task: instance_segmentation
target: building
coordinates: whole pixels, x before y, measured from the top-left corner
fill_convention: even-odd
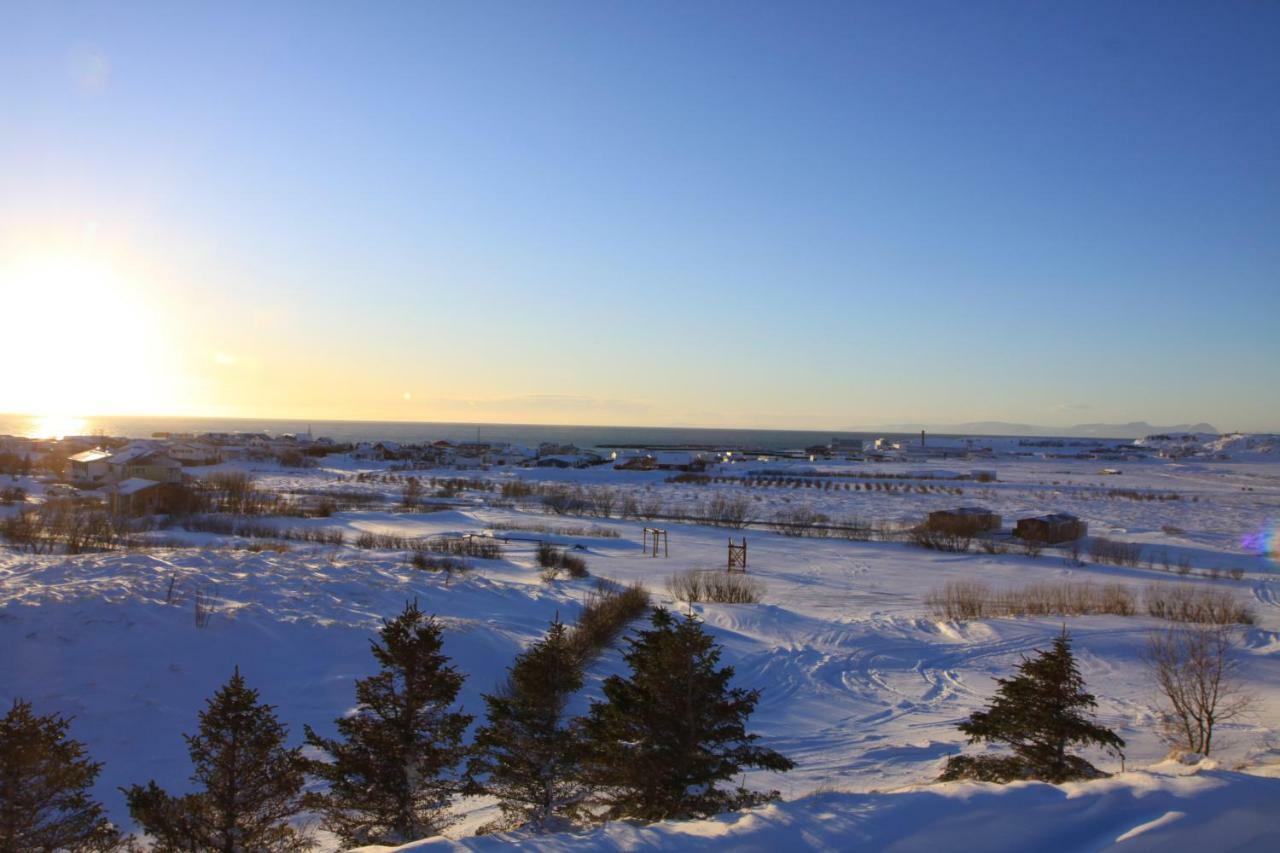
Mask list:
[[[121,481],[132,479],[141,479],[163,483],[181,483],[183,478],[181,462],[161,452],[153,451],[130,459],[123,466],[124,476]]]
[[[217,447],[201,442],[176,442],[168,445],[164,451],[167,455],[185,465],[199,466],[216,464],[222,460]]]
[[[136,459],[157,451],[155,447],[150,444],[132,443],[123,448],[113,451],[107,460],[108,470],[107,480],[116,484],[128,478],[127,468],[130,463]]]
[[[971,535],[1000,529],[1002,522],[1001,516],[986,508],[969,506],[931,512],[928,516],[927,528],[931,530],[962,535]]]
[[[173,501],[181,491],[181,486],[176,483],[167,483],[141,478],[131,478],[107,488],[107,497],[110,510],[114,515],[133,516],[147,515],[167,511]]]
[[[68,457],[68,476],[74,484],[85,486],[94,486],[106,482],[110,473],[108,461],[112,455],[109,451],[101,449],[95,449],[81,452]]]
[[[708,464],[705,454],[685,451],[650,451],[617,459],[613,467],[617,470],[646,471],[658,470],[688,472],[700,472],[705,470]]]
[[[1052,544],[1074,541],[1085,535],[1087,531],[1087,524],[1075,516],[1067,513],[1054,513],[1048,515],[1019,519],[1013,532],[1016,537],[1024,540]]]

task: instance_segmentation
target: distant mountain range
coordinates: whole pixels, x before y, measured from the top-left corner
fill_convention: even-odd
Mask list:
[[[855,428],[850,431],[859,432],[876,431],[895,432],[918,432],[923,429],[928,432],[946,434],[1075,437],[1135,439],[1155,434],[1172,433],[1201,433],[1220,434],[1216,427],[1206,423],[1159,426],[1143,422],[1132,422],[1120,424],[1093,423],[1070,426],[1042,426],[994,421],[951,424],[887,424],[870,427]]]

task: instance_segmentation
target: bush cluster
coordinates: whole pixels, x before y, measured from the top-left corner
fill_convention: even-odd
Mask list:
[[[559,576],[562,572],[575,579],[580,579],[589,576],[586,560],[581,556],[571,553],[566,549],[557,547],[549,543],[540,543],[537,549],[537,561],[539,566],[544,569],[543,579],[550,581]]]
[[[1041,582],[1018,588],[998,590],[981,581],[958,579],[932,591],[925,599],[931,616],[940,621],[1033,616],[1099,615],[1132,616],[1145,609],[1148,615],[1172,621],[1218,624],[1253,624],[1254,618],[1251,610],[1228,592],[1179,584],[1149,584],[1142,593],[1141,599],[1131,586],[1116,583],[1100,584],[1089,582]]]
[[[758,603],[763,599],[764,587],[761,582],[744,574],[733,573],[717,570],[692,570],[672,575],[667,582],[667,589],[675,600],[691,603],[720,603],[743,604]]]

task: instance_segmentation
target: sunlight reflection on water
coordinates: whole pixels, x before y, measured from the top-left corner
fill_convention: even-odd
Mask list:
[[[25,433],[28,438],[62,438],[69,435],[82,435],[87,422],[82,418],[74,416],[50,414],[32,417]]]

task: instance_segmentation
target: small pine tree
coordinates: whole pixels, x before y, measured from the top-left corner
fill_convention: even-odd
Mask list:
[[[71,851],[75,853],[112,850],[120,843],[118,833],[104,815],[101,805],[91,799],[89,792],[102,766],[87,759],[83,744],[67,737],[70,720],[57,715],[35,715],[29,703],[16,699],[11,709],[0,721],[0,851]]]
[[[749,767],[785,772],[795,764],[773,750],[753,745],[758,736],[746,732],[745,723],[759,701],[759,691],[728,687],[733,675],[732,667],[717,667],[721,651],[694,616],[679,618],[660,608],[651,617],[652,628],[627,641],[630,647],[624,656],[631,670],[629,679],[613,675],[603,683],[605,701],[594,703],[584,724],[588,744],[587,779],[598,788],[597,801],[606,808],[602,817],[652,820],[704,817],[777,799],[778,792],[753,792],[741,787],[727,791],[717,786]]]
[[[299,748],[287,749],[284,745],[288,730],[277,720],[273,706],[260,703],[258,691],[247,687],[237,668],[230,680],[208,701],[206,709],[199,714],[199,733],[185,736],[194,770],[190,780],[202,790],[175,798],[153,782],[124,789],[131,816],[156,843],[151,849],[163,853],[267,851],[295,851],[309,849],[312,844],[288,823],[302,810],[303,762]]]
[[[1012,756],[956,756],[949,759],[940,780],[971,778],[1002,783],[1018,779],[1038,779],[1054,783],[1080,779],[1095,778],[1104,774],[1083,758],[1067,753],[1071,746],[1092,744],[1114,751],[1123,757],[1124,741],[1112,731],[1090,720],[1090,711],[1097,706],[1094,695],[1087,693],[1070,646],[1070,637],[1064,628],[1049,651],[1039,651],[1034,659],[1023,659],[1014,678],[998,679],[998,693],[986,710],[977,712],[957,727],[968,736],[968,743],[987,742],[1007,745],[1014,751]]]
[[[484,697],[488,709],[487,724],[476,732],[473,757],[467,770],[477,792],[497,797],[504,818],[485,829],[505,829],[525,826],[542,832],[575,820],[586,790],[579,777],[582,754],[582,741],[564,718],[565,704],[583,684],[581,657],[565,625],[556,618],[545,637],[518,656],[499,692]]]
[[[324,816],[323,825],[350,846],[404,843],[440,833],[448,824],[447,807],[462,785],[451,773],[466,754],[461,739],[473,717],[450,709],[464,680],[442,652],[442,629],[434,617],[425,616],[414,603],[380,629],[380,642],[370,642],[381,672],[356,682],[357,712],[335,721],[340,739],[323,738],[307,726],[307,743],[328,755],[328,761],[310,761],[310,773],[329,783],[329,792],[315,798],[314,804]]]

